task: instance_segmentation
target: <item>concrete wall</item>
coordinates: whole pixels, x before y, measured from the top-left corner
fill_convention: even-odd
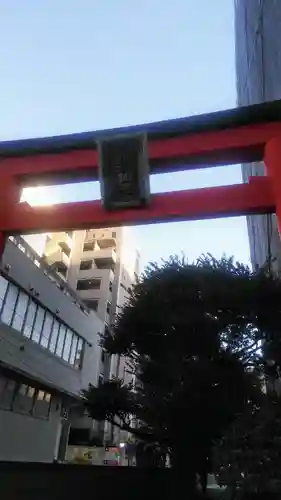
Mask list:
[[[114,305],[119,282],[119,272],[118,274],[120,255],[120,249],[122,245],[122,228],[105,228],[93,230],[95,235],[95,240],[102,238],[107,239],[112,239],[112,232],[116,232],[116,264],[114,273],[108,269],[98,269],[93,265],[92,270],[82,271],[79,268],[81,260],[85,259],[94,259],[96,251],[83,252],[83,246],[86,234],[86,231],[77,231],[74,233],[73,244],[70,260],[70,266],[67,278],[69,285],[74,289],[76,289],[77,281],[78,279],[93,278],[97,278],[101,279],[101,286],[98,290],[76,291],[82,299],[99,299],[98,314],[102,321],[110,322],[110,318],[106,312],[106,304],[109,299]],[[110,293],[109,286],[110,281],[112,284],[112,290]]]
[[[46,242],[47,235],[44,233],[42,234],[36,234],[26,235],[22,236],[29,245],[36,251],[39,256],[42,256],[43,254]]]
[[[78,333],[89,342],[93,341],[97,332],[103,327],[102,323],[95,314],[88,315],[75,306],[72,299],[61,291],[41,270],[12,243],[8,241],[2,260],[2,268],[5,268],[6,263],[10,265],[9,277],[21,286],[25,290],[30,294],[30,286],[38,293],[38,301],[40,302],[53,313],[58,315],[59,318]],[[59,313],[56,312],[59,307]]]
[[[88,377],[87,370],[78,370],[56,357],[46,350],[28,339],[24,338],[21,334],[10,327],[0,323],[0,358],[1,362],[17,370],[19,370],[43,382],[54,386],[73,394],[79,394],[82,388],[86,388],[89,382]],[[89,353],[91,348],[87,348],[85,354],[85,359],[84,361],[86,368],[91,361]],[[95,365],[93,368],[93,381],[95,374]],[[93,366],[95,362],[95,356],[93,356]]]
[[[23,337],[21,333],[0,323],[0,360],[15,368],[26,372],[45,381],[56,385],[69,392],[78,394],[82,388],[86,388],[90,382],[96,383],[98,379],[99,369],[100,349],[98,345],[98,333],[103,330],[103,324],[93,312],[85,313],[73,303],[70,297],[65,295],[39,268],[16,247],[9,242],[5,250],[2,262],[3,270],[8,263],[10,267],[8,277],[30,294],[30,287],[39,294],[37,300],[77,333],[86,340],[85,345],[82,369],[78,370],[74,368],[42,347],[30,340]]]
[[[69,268],[67,274],[67,282],[76,292],[82,300],[98,300],[98,308],[97,313],[102,322],[110,325],[114,322],[115,316],[120,310],[124,304],[128,294],[126,290],[132,283],[135,279],[135,273],[139,267],[139,257],[134,246],[135,241],[132,231],[128,228],[121,227],[117,228],[109,228],[93,229],[87,239],[94,240],[98,243],[107,240],[111,240],[111,244],[116,250],[115,254],[116,260],[114,271],[110,269],[98,269],[95,264],[94,260],[97,253],[101,255],[109,250],[102,243],[99,251],[94,248],[89,251],[83,252],[84,241],[87,235],[87,231],[75,231],[73,235],[71,252],[69,262]],[[101,359],[101,351],[99,351],[99,372],[103,375],[105,380],[113,376],[118,376],[129,381],[130,377],[125,371],[125,365],[126,361],[118,356],[105,356],[103,363]],[[87,279],[91,279],[96,278],[101,280],[101,285],[98,289],[80,290],[76,290],[78,280]],[[77,419],[72,421],[72,427],[87,427],[94,428],[93,423],[77,417]],[[91,269],[84,270],[80,270],[80,264],[81,260],[93,260]],[[112,438],[112,426],[106,423],[105,428],[106,438],[110,441]],[[109,315],[106,310],[108,301],[112,304]],[[119,433],[116,429],[116,442],[119,442]]]
[[[78,369],[53,354],[47,349],[27,338],[20,332],[0,321],[0,367],[4,372],[8,371],[12,378],[29,380],[32,387],[43,387],[53,395],[50,413],[48,419],[44,420],[31,415],[0,409],[0,460],[23,461],[52,461],[58,451],[59,447],[62,424],[61,415],[61,403],[71,406],[71,401],[65,402],[65,393],[76,395],[80,395],[81,389],[87,388],[90,383],[96,384],[100,373],[100,350],[98,333],[103,330],[104,325],[94,312],[83,311],[72,296],[68,295],[62,290],[44,272],[44,266],[40,266],[40,258],[37,264],[13,243],[8,241],[1,264],[7,280],[13,282],[16,286],[24,291],[43,307],[53,314],[56,319],[64,323],[74,332],[84,339],[85,343],[82,367]]]
[[[81,259],[93,259],[95,255],[95,251],[83,252],[83,246],[86,234],[86,231],[78,231],[74,232],[72,249],[70,259],[70,265],[67,277],[67,281],[72,288],[76,289],[77,279],[84,279],[97,278],[101,279],[101,287],[97,290],[76,291],[83,300],[95,299],[99,299],[98,315],[103,322],[112,323],[115,314],[119,312],[126,299],[127,293],[125,289],[131,285],[135,278],[134,274],[138,267],[137,257],[137,253],[134,247],[133,233],[127,228],[120,227],[116,228],[111,228],[93,229],[94,240],[107,239],[112,239],[112,233],[115,233],[116,247],[116,263],[114,271],[108,270],[100,270],[94,267],[90,270],[81,271],[79,268]],[[117,376],[118,361],[118,357],[112,355],[110,366],[101,367],[101,372],[103,371],[106,378],[113,375]],[[106,305],[109,300],[112,305],[109,316],[106,311]],[[112,291],[109,287],[110,281],[112,284]],[[121,376],[124,374],[122,370]]]
[[[58,407],[59,399],[54,398],[52,404],[49,419],[47,420],[40,419],[18,413],[15,413],[10,411],[0,410],[0,461],[6,460],[9,461],[21,461],[52,462],[55,456],[58,446],[60,434],[60,412]]]
[[[237,105],[247,105],[281,98],[281,0],[235,0],[235,30],[237,89]],[[247,218],[251,255],[253,266],[263,266],[269,257],[271,257],[273,269],[277,271],[281,270],[281,246],[275,216],[266,215],[264,216],[253,216]],[[244,183],[250,175],[264,175],[264,167],[262,163],[244,164],[242,170]]]

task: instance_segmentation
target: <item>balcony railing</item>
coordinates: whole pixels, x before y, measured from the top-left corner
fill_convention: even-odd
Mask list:
[[[113,283],[114,279],[114,274],[112,270],[113,269],[100,269],[94,268],[90,270],[79,270],[78,279],[84,279],[99,278],[101,279],[103,283],[108,283],[108,287],[110,282]]]
[[[72,247],[72,240],[70,236],[65,232],[59,232],[57,233],[53,233],[49,236],[49,240],[47,241],[45,251],[47,255],[48,255],[54,252],[58,249],[58,247],[63,250],[65,254],[69,255],[71,251]]]
[[[88,252],[93,252],[99,249],[99,247],[96,240],[94,239],[90,239],[86,240],[86,238],[83,245],[83,252],[90,253]]]
[[[97,239],[98,244],[100,248],[101,249],[105,249],[116,248],[116,239],[111,237],[100,237],[98,238]]]
[[[62,266],[68,269],[69,265],[69,258],[61,248],[58,248],[57,250],[49,255],[45,255],[47,256],[45,258],[48,265],[54,267],[63,265]]]
[[[115,267],[116,261],[116,253],[114,249],[112,248],[105,248],[107,249],[102,249],[95,252],[94,254],[94,258],[95,264],[98,269],[112,269],[112,271]]]
[[[90,311],[72,288],[47,264],[43,258],[39,256],[35,250],[20,236],[10,236],[9,241],[22,251],[29,259],[33,261],[35,265],[41,269],[45,276],[46,276],[66,295],[72,298],[73,303],[81,310],[85,313],[89,315]]]

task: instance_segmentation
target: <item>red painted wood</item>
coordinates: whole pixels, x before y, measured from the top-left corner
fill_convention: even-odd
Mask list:
[[[189,220],[242,215],[269,212],[275,211],[275,204],[270,182],[267,177],[254,177],[246,184],[189,190],[169,193],[153,194],[150,206],[143,209],[130,209],[108,212],[103,209],[99,201],[73,203],[42,207],[31,207],[25,203],[15,206],[7,213],[0,212],[0,231],[26,233],[100,227],[139,224],[144,224],[177,220]]]
[[[14,176],[40,175],[41,174],[62,172],[63,173],[87,168],[91,166],[97,167],[97,152],[93,149],[91,150],[86,150],[70,151],[53,154],[44,154],[28,156],[4,158],[0,163],[0,172],[2,171],[7,174]]]
[[[281,133],[278,137],[274,138],[269,141],[266,146],[264,160],[268,176],[271,182],[273,195],[275,200],[275,209],[279,232],[281,235]]]
[[[65,174],[75,176],[88,172],[89,179],[97,176],[97,153],[95,149],[69,151],[53,154],[45,154],[12,158],[2,158],[0,162],[0,231],[7,233],[21,233],[131,224],[162,222],[173,220],[187,220],[271,212],[277,211],[277,216],[281,226],[281,174],[280,155],[281,121],[212,132],[197,133],[168,139],[149,142],[149,156],[152,172],[159,170],[160,164],[160,171],[173,171],[180,169],[196,168],[217,163],[221,164],[253,159],[263,159],[264,151],[269,177],[255,177],[247,184],[209,188],[153,195],[150,206],[142,209],[130,209],[113,212],[106,212],[98,201],[31,208],[26,204],[18,204],[20,184],[24,176],[26,180],[43,175],[50,174],[49,181],[61,182]],[[196,164],[188,166],[188,162]]]
[[[281,121],[259,125],[253,125],[236,129],[230,129],[217,132],[209,132],[187,135],[180,137],[150,142],[148,147],[151,164],[151,171],[156,170],[152,167],[156,161],[163,164],[162,168],[157,168],[157,171],[168,172],[183,168],[177,165],[177,161],[191,161],[200,162],[194,167],[209,165],[216,163],[221,164],[235,162],[243,162],[247,157],[249,151],[262,159],[265,143],[271,138],[281,133]],[[0,161],[0,172],[14,176],[38,176],[44,174],[71,174],[71,172],[79,173],[92,168],[94,172],[89,175],[89,179],[97,176],[97,153],[93,146],[92,150],[79,150],[50,154],[5,158]]]

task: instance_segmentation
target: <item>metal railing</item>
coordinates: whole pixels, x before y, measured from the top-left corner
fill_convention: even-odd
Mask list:
[[[44,258],[40,257],[37,253],[22,237],[17,235],[18,236],[10,236],[9,241],[13,244],[27,256],[35,265],[41,269],[45,276],[47,276],[51,282],[55,284],[64,294],[70,297],[75,305],[84,313],[89,314],[90,310],[79,297],[76,293],[66,282],[63,278],[59,276],[57,272],[56,272],[45,262]]]

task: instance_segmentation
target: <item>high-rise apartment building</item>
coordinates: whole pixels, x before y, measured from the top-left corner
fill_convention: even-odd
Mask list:
[[[83,231],[75,231],[71,234],[67,233],[53,233],[47,235],[44,255],[47,262],[67,283],[75,292],[88,308],[95,312],[106,328],[110,328],[114,320],[115,316],[126,301],[127,291],[139,273],[139,255],[134,247],[133,236],[129,228],[119,227],[113,228],[90,229]],[[126,370],[126,360],[117,356],[109,357],[102,352],[100,357],[99,372],[100,378],[105,380],[114,376],[128,381],[130,377]],[[118,442],[118,436],[114,436],[112,427],[105,423],[105,440]]]
[[[237,102],[238,106],[254,104],[281,98],[281,0],[235,0],[235,36],[236,58],[237,92]],[[269,263],[272,269],[279,273],[281,269],[281,245],[274,214],[247,217],[248,230],[252,265],[259,268]],[[242,165],[243,179],[246,183],[249,176],[258,175],[264,175],[264,164],[256,163]]]

